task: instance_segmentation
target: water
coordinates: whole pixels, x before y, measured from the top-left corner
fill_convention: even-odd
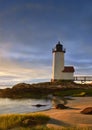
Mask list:
[[[51,101],[49,100],[44,100],[40,99],[42,100],[34,99],[14,99],[4,98],[0,98],[0,114],[4,114],[15,113],[23,113],[34,112],[39,111],[46,110],[51,108]],[[38,107],[34,106],[34,105],[38,104],[47,105],[45,106]]]
[[[53,106],[51,106],[51,101],[49,100],[44,100],[30,99],[14,99],[4,98],[0,98],[0,114],[4,114],[15,113],[24,113],[33,112],[45,110],[49,109]],[[0,85],[0,89],[11,88],[12,86],[13,85],[9,86],[11,85]],[[38,104],[47,105],[45,106],[38,107],[34,106],[34,105]]]
[[[0,85],[0,89],[11,88],[14,86],[12,85]]]

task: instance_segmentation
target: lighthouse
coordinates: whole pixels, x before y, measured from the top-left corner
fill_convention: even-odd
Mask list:
[[[64,80],[73,80],[74,68],[73,66],[65,66],[64,59],[64,55],[66,51],[64,47],[63,49],[63,46],[60,42],[60,40],[56,45],[54,49],[52,49],[53,58],[52,63],[52,77],[51,81]]]

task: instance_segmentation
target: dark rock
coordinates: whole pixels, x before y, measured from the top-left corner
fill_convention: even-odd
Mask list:
[[[68,107],[62,104],[58,104],[54,107],[57,109],[67,109]]]
[[[37,104],[35,105],[31,105],[33,106],[40,107],[45,106],[47,105]]]
[[[22,126],[31,126],[36,125],[36,121],[31,119],[26,119],[22,121]]]
[[[92,114],[92,107],[88,107],[84,109],[80,112],[83,114]]]

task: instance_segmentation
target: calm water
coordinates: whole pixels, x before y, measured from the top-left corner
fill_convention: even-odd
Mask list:
[[[49,100],[44,100],[30,99],[14,99],[4,98],[0,98],[0,114],[15,113],[21,113],[34,112],[44,110],[52,108],[51,107],[51,101]],[[0,85],[0,89],[9,88],[13,87],[12,86],[4,85]],[[33,106],[37,104],[38,104],[47,105],[45,106],[39,107]]]
[[[23,113],[34,112],[44,110],[52,108],[51,107],[51,101],[49,100],[44,100],[30,99],[18,99],[14,100],[16,99],[1,98],[0,99],[0,114],[13,113]],[[37,104],[42,104],[47,106],[38,107],[32,105],[36,105]]]
[[[0,89],[11,88],[14,86],[12,85],[0,85]]]

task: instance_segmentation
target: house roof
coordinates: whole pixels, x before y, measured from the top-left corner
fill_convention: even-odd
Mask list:
[[[63,71],[61,72],[65,72],[72,73],[75,71],[73,66],[65,66]]]

